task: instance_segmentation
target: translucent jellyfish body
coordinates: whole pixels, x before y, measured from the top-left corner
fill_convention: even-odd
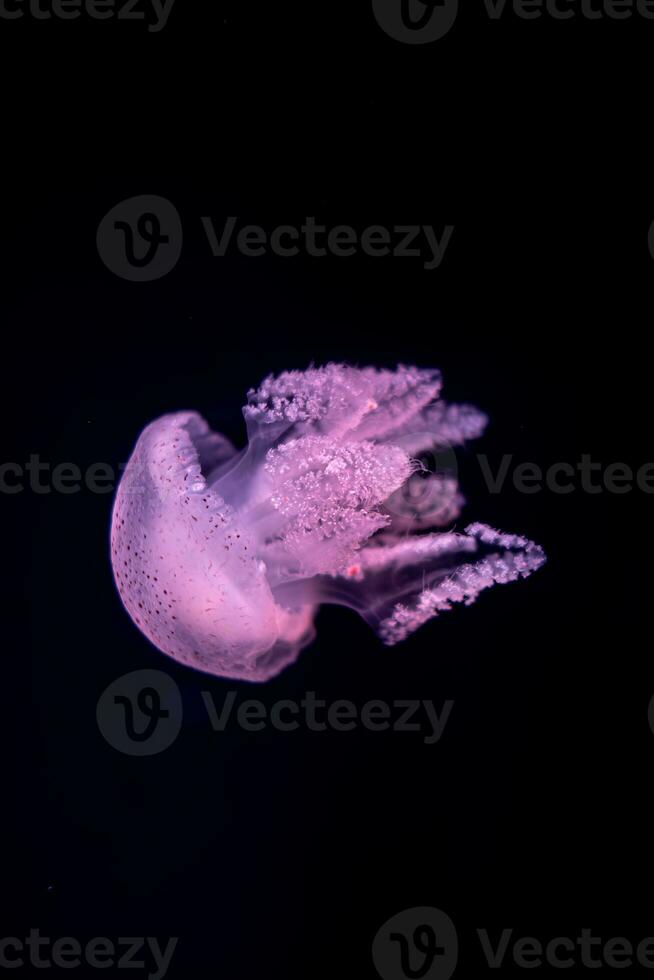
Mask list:
[[[487,418],[472,406],[447,404],[440,399],[440,372],[401,366],[394,371],[331,364],[267,378],[258,390],[250,390],[245,410],[249,444],[239,452],[192,410],[166,415],[150,424],[141,434],[118,487],[112,518],[111,555],[116,583],[126,609],[141,631],[163,652],[184,664],[224,677],[263,682],[277,674],[313,640],[315,612],[321,603],[345,603],[363,616],[390,646],[457,602],[470,604],[485,587],[526,577],[546,560],[540,547],[520,536],[504,534],[476,522],[460,533],[451,529],[464,502],[453,473],[432,475],[433,506],[418,512],[406,505],[408,489],[424,467],[420,455],[453,447],[482,434]]]

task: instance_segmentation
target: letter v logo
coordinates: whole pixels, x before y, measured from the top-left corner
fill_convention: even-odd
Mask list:
[[[414,44],[430,43],[443,37],[453,27],[458,11],[458,0],[372,0],[374,14],[380,26],[392,38],[403,43]]]

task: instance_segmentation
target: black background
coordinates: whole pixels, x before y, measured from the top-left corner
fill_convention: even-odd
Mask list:
[[[469,4],[448,36],[425,47],[398,44],[379,29],[368,4],[204,4],[179,0],[164,31],[151,35],[141,23],[0,21],[0,49],[6,104],[2,244],[7,460],[118,464],[126,460],[142,426],[165,411],[191,406],[241,445],[243,393],[270,372],[338,359],[387,366],[406,361],[443,369],[447,398],[477,403],[492,419],[486,436],[460,457],[467,518],[525,534],[544,545],[549,563],[528,581],[493,591],[429,624],[403,645],[386,650],[354,612],[323,608],[316,640],[291,669],[257,689],[191,672],[160,655],[133,627],[114,590],[107,550],[111,495],[19,493],[2,499],[10,524],[21,529],[18,558],[8,565],[8,614],[29,606],[28,621],[7,653],[6,693],[16,712],[16,781],[7,788],[2,934],[24,937],[32,927],[51,937],[179,936],[170,977],[372,977],[371,940],[384,921],[401,909],[427,904],[447,911],[460,933],[459,974],[485,975],[476,927],[547,939],[589,928],[604,938],[653,936],[651,823],[653,737],[646,714],[654,683],[650,657],[649,496],[636,489],[624,494],[487,492],[473,454],[484,451],[496,466],[504,452],[545,467],[589,455],[603,466],[651,462],[649,333],[654,262],[646,240],[653,219],[649,97],[654,21],[523,21],[508,13],[497,23]],[[308,214],[329,225],[453,224],[454,233],[441,268],[427,272],[412,258],[211,257],[199,216],[263,225],[300,224]],[[230,689],[270,704],[313,691],[326,700],[452,699],[455,705],[440,743],[426,746],[421,733],[212,731],[201,705],[203,689],[219,703]],[[174,746],[150,759],[123,757],[103,740],[95,721],[96,700],[115,677],[142,667],[167,670],[181,689],[186,720]],[[137,194],[159,194],[175,204],[185,229],[182,259],[169,275],[153,283],[124,282],[103,265],[94,241],[100,220],[117,202]],[[98,974],[83,965],[72,976]]]

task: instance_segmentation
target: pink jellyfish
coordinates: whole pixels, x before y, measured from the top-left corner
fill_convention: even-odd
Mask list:
[[[452,523],[464,503],[452,474],[432,476],[437,501],[427,514],[413,514],[401,501],[422,467],[417,457],[479,437],[487,420],[476,408],[440,401],[440,372],[399,365],[396,371],[332,364],[268,377],[258,390],[250,390],[244,411],[249,445],[239,452],[192,410],[164,415],[144,428],[118,487],[112,518],[111,551],[114,576],[125,607],[142,632],[163,652],[184,664],[224,677],[262,682],[278,674],[314,639],[314,619],[319,603],[342,603],[361,613],[388,646],[405,639],[413,630],[458,602],[471,604],[484,588],[527,576],[545,561],[542,549],[524,537],[500,533],[481,523],[470,524],[463,532],[427,530]]]

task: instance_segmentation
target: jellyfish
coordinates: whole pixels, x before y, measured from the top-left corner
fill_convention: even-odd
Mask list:
[[[136,625],[158,649],[183,664],[225,678],[264,682],[286,668],[315,637],[314,622],[320,604],[343,604],[360,613],[387,646],[404,640],[423,624],[460,602],[469,606],[486,587],[526,577],[546,561],[541,548],[523,536],[503,533],[478,522],[456,531],[456,520],[464,503],[454,472],[425,473],[425,453],[447,451],[481,435],[488,419],[475,407],[442,401],[440,371],[401,365],[392,370],[332,363],[270,376],[248,394],[244,414],[249,442],[240,452],[195,411],[177,411],[152,421],[141,433],[118,486],[112,514],[111,557],[115,581],[123,604]],[[429,477],[429,506],[413,507],[412,485]]]

